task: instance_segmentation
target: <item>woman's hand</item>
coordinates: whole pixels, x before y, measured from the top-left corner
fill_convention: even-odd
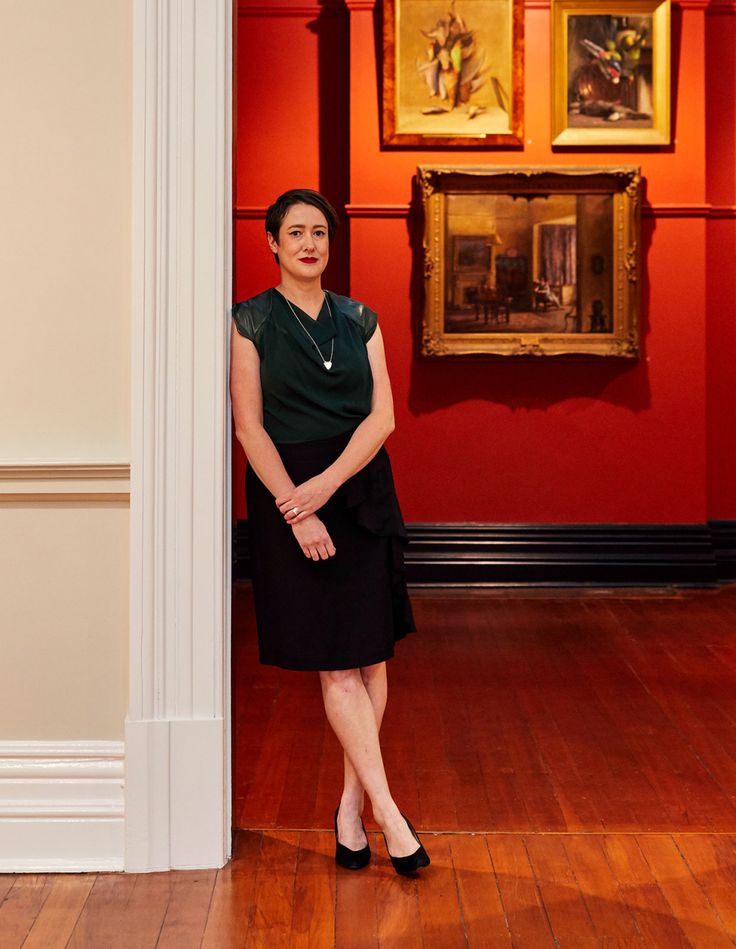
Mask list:
[[[289,492],[276,497],[275,502],[288,523],[292,525],[300,523],[320,509],[329,499],[336,489],[337,484],[331,484],[325,474],[320,474],[295,487]]]
[[[325,560],[334,555],[336,550],[324,524],[316,515],[310,515],[300,523],[291,525],[295,537],[306,557],[316,561],[320,559]]]

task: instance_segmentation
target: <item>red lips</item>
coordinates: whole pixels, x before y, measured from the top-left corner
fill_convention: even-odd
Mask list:
[[[313,263],[317,262],[317,258],[311,257],[307,257],[303,258],[300,258],[300,261],[306,263]]]

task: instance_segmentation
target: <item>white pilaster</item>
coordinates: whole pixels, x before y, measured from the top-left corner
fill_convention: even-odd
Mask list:
[[[134,132],[132,376],[130,703],[126,726],[126,870],[222,866],[230,854],[229,668],[230,590],[230,416],[227,385],[231,264],[231,142],[232,0],[134,0]]]

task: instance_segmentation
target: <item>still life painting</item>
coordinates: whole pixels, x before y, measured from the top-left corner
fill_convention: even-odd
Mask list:
[[[423,194],[425,300],[421,348],[424,356],[462,355],[488,353],[511,355],[573,353],[635,357],[638,353],[639,169],[632,166],[580,168],[506,168],[494,166],[419,166],[417,178]]]
[[[669,43],[670,15],[669,0],[658,3],[647,0],[631,0],[613,8],[597,0],[553,0],[553,71],[554,75],[553,140],[556,145],[615,144],[669,144]]]
[[[523,140],[523,0],[384,0],[383,17],[384,50],[382,140],[387,145],[460,145],[520,144]]]

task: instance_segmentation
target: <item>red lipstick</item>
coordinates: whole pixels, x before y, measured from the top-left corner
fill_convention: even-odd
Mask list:
[[[306,263],[313,263],[317,262],[317,258],[311,257],[303,257],[305,258],[300,258],[300,261]]]

